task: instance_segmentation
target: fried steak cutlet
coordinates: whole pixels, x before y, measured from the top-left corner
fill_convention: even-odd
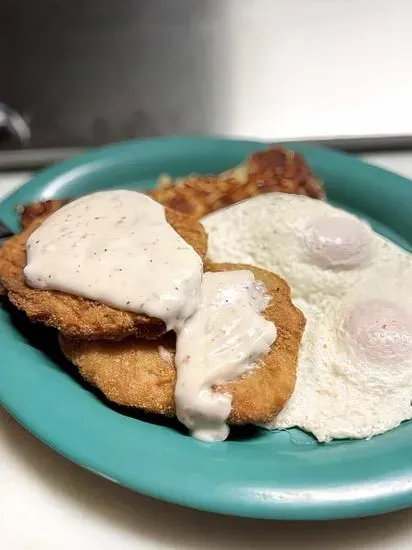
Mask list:
[[[87,341],[69,338],[65,336],[61,337],[60,344],[65,356],[77,366],[82,377],[102,392],[108,399],[116,404],[140,409],[149,413],[156,413],[171,416],[175,415],[174,393],[176,373],[172,358],[175,350],[174,337],[169,334],[158,340],[147,341],[128,338],[120,342],[106,341]],[[232,394],[232,409],[229,419],[229,424],[264,423],[272,419],[283,407],[293,391],[296,377],[296,368],[299,346],[305,323],[303,315],[291,302],[290,290],[286,282],[276,275],[258,268],[245,265],[229,264],[209,264],[208,270],[213,271],[248,270],[252,271],[256,279],[264,283],[272,300],[263,313],[265,318],[275,323],[277,330],[277,337],[269,353],[261,358],[258,367],[237,380],[217,387],[217,391]]]
[[[9,300],[16,306],[27,314],[29,318],[59,329],[62,333],[72,337],[90,339],[121,339],[131,335],[146,338],[156,338],[165,333],[166,327],[163,321],[141,314],[121,311],[95,301],[57,291],[41,290],[30,287],[25,283],[23,270],[26,263],[26,242],[31,233],[42,223],[47,216],[57,209],[55,201],[48,201],[40,216],[31,216],[31,222],[20,234],[11,238],[0,250],[0,280],[7,292]],[[166,208],[166,219],[175,230],[198,252],[201,257],[205,256],[207,248],[207,235],[200,224],[175,211]]]

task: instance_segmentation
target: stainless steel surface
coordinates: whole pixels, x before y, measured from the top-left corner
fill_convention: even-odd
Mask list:
[[[336,139],[345,145],[348,137],[385,138],[389,144],[395,136],[410,143],[412,128],[410,101],[412,94],[412,74],[409,69],[412,52],[412,3],[408,0],[188,0],[70,0],[3,0],[0,4],[0,60],[4,69],[0,74],[0,100],[12,105],[28,120],[32,131],[31,148],[87,147],[134,137],[189,133],[202,133],[264,138],[273,140],[306,139]]]

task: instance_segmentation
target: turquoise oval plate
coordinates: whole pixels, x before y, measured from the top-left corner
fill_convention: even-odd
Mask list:
[[[65,456],[92,471],[139,492],[167,501],[219,513],[262,518],[303,519],[326,519],[376,514],[412,505],[412,423],[408,422],[392,431],[368,441],[341,441],[326,445],[318,444],[308,435],[296,430],[273,433],[257,429],[220,444],[203,444],[187,436],[173,426],[139,418],[132,418],[103,404],[88,388],[79,384],[63,365],[56,349],[54,333],[47,333],[4,308],[0,312],[0,400],[10,413],[39,438]],[[126,143],[97,150],[44,170],[0,205],[0,218],[17,231],[19,222],[14,206],[36,200],[75,196],[103,188],[118,187],[147,188],[162,171],[176,176],[194,172],[218,172],[235,165],[252,152],[264,148],[266,144],[203,138],[171,138]],[[299,145],[292,148],[303,153],[316,174],[324,180],[330,200],[369,218],[377,230],[406,248],[412,245],[412,182],[339,153]]]

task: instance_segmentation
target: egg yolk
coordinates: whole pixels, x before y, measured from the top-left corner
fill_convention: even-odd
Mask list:
[[[353,217],[338,217],[326,218],[322,217],[312,222],[306,229],[303,236],[305,250],[311,261],[323,268],[344,268],[348,269],[359,266],[370,258],[371,250],[371,240],[370,233],[366,224]]]
[[[360,302],[352,307],[343,324],[344,333],[354,351],[370,362],[381,364],[396,361],[401,361],[412,357],[412,315],[396,304],[389,301],[376,299]]]

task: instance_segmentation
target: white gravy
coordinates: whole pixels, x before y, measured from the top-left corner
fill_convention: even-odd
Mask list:
[[[169,330],[178,328],[198,307],[203,267],[201,258],[196,252],[166,221],[164,207],[144,194],[128,190],[115,190],[94,193],[69,203],[50,216],[29,238],[27,244],[27,264],[24,270],[26,283],[35,288],[56,290],[102,302],[120,310],[142,313],[163,320]]]
[[[254,366],[261,355],[268,352],[276,337],[276,328],[273,322],[267,321],[261,314],[270,301],[262,284],[256,282],[252,272],[244,270],[203,274],[200,304],[196,313],[185,322],[179,331],[177,338],[175,362],[177,370],[177,381],[175,393],[177,415],[179,420],[189,428],[193,436],[204,441],[223,441],[228,435],[229,429],[226,423],[231,410],[231,396],[213,391],[216,385],[235,380]]]

